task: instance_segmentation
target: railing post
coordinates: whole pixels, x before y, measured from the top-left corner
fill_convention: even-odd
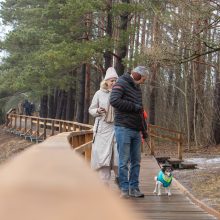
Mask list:
[[[19,115],[19,130],[21,130],[22,126],[22,117],[23,116]]]
[[[68,130],[70,133],[71,129],[71,125],[72,124],[68,123]]]
[[[44,140],[45,140],[47,136],[46,131],[47,127],[46,126],[46,122],[47,122],[45,118],[44,121],[44,130],[43,135],[44,133],[43,137],[44,135]]]
[[[59,125],[59,133],[62,133],[62,122],[60,120]]]
[[[25,126],[24,131],[26,134],[27,130],[27,117],[25,115]]]
[[[72,136],[72,140],[71,144],[73,148],[75,148],[79,146],[79,136]]]
[[[17,117],[18,116],[14,115],[15,121],[14,125],[14,129],[18,128],[17,127]]]
[[[33,118],[31,116],[31,119],[28,115],[28,119],[29,117],[31,121],[30,126],[32,127],[30,128],[32,133],[33,129]]]
[[[152,128],[149,126],[149,136],[150,142],[149,140],[150,150],[150,154],[153,155],[154,155],[154,148],[155,144],[154,141],[154,137],[150,135],[153,134]]]
[[[36,127],[37,126],[36,130],[36,134],[37,138],[39,135],[39,131],[40,127],[39,129],[40,122],[39,124],[39,118],[37,118],[37,123]]]
[[[74,147],[74,138],[73,140],[74,136],[72,136],[71,139],[71,145],[73,149]]]
[[[53,137],[54,133],[54,120],[52,120],[51,125],[51,134]]]
[[[76,131],[76,126],[77,125],[73,124],[72,123],[73,131]]]
[[[64,132],[68,132],[67,131],[66,125],[67,126],[66,122],[63,122]]]
[[[88,148],[87,148],[85,152],[85,160],[89,162],[91,161],[91,151],[92,147]],[[85,134],[85,143],[87,143],[92,140],[92,138],[91,134]]]
[[[85,160],[88,162],[92,161],[91,160],[91,147],[85,150]]]
[[[80,135],[80,145],[81,145],[86,143],[85,139],[86,140],[85,138],[86,134],[82,135]]]
[[[182,150],[183,152],[182,145],[182,135],[180,134],[178,134],[178,157],[181,161],[182,159]]]

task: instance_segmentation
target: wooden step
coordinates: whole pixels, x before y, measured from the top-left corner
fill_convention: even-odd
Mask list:
[[[190,162],[184,162],[184,161],[180,163],[179,168],[182,169],[195,169],[197,165],[197,164]]]
[[[159,163],[165,163],[169,160],[167,159],[170,159],[170,157],[164,157],[166,156],[162,157],[156,157],[156,159],[158,162]]]
[[[172,166],[174,169],[179,169],[180,168],[180,164],[184,161],[177,158],[171,158],[167,160]]]

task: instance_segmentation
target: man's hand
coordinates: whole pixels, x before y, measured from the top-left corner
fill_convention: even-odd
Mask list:
[[[142,137],[146,142],[148,138],[148,133],[146,131],[142,131]]]

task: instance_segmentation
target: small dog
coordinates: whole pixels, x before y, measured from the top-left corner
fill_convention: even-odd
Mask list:
[[[166,194],[169,196],[171,196],[171,187],[173,175],[172,174],[172,167],[169,165],[163,165],[157,176],[155,176],[155,179],[156,183],[155,188],[153,193],[159,195],[157,196],[161,196],[162,195],[161,191],[162,185],[165,190]]]

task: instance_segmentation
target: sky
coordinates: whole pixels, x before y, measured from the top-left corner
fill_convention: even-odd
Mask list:
[[[10,27],[6,26],[4,26],[2,25],[2,21],[0,18],[0,40],[3,40],[6,34],[10,31]],[[3,50],[0,50],[0,63],[2,59],[3,56],[4,58],[7,54],[7,52]]]
[[[2,20],[0,17],[0,40],[3,40],[5,36],[11,29],[11,28],[12,27],[8,26],[3,25]],[[2,59],[2,57],[3,57],[7,56],[7,52],[5,51],[1,51],[0,49],[0,63]],[[0,10],[1,8],[1,2],[5,1],[4,0],[0,0]]]

